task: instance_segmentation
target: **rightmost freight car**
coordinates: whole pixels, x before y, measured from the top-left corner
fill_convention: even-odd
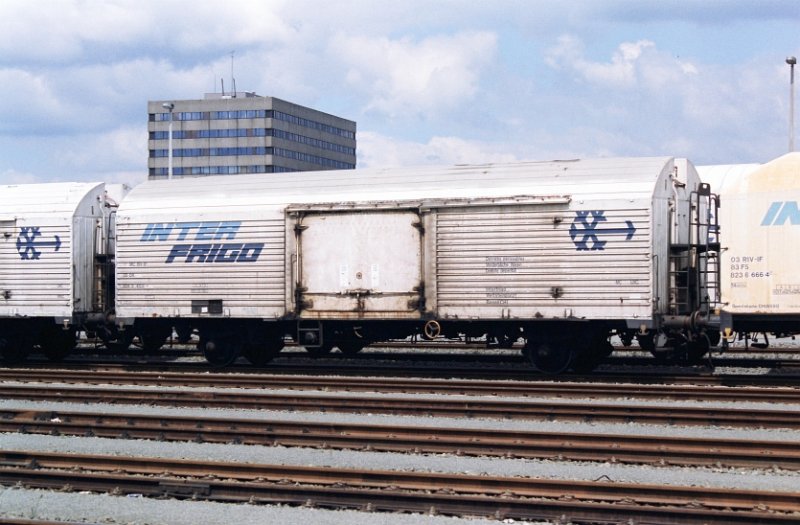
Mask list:
[[[710,184],[720,196],[719,222],[723,244],[720,256],[721,332],[729,337],[733,332],[747,333],[761,332],[782,335],[800,333],[800,271],[797,264],[800,259],[800,153],[792,152],[762,165],[710,166],[697,168],[702,180]]]

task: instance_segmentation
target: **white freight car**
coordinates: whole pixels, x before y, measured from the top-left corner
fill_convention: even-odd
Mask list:
[[[722,327],[729,332],[771,332],[779,334],[800,333],[800,274],[797,270],[800,257],[800,153],[790,153],[763,165],[748,165],[704,167],[701,172],[703,179],[718,188],[722,205],[719,211],[721,231],[724,239],[721,260]]]
[[[113,275],[108,259],[107,234],[110,216],[105,200],[104,183],[50,183],[0,186],[0,354],[6,362],[22,360],[37,343],[51,359],[61,359],[74,348],[76,330],[94,315],[101,315],[108,308],[110,299],[105,293],[106,283]]]
[[[117,310],[120,323],[137,325],[133,331],[162,339],[173,329],[198,329],[207,359],[221,365],[241,354],[260,364],[280,349],[287,332],[308,348],[322,353],[335,346],[352,353],[370,342],[421,333],[429,337],[452,333],[483,334],[510,340],[526,338],[526,353],[538,368],[549,371],[590,365],[608,349],[607,337],[614,331],[630,337],[637,332],[647,348],[671,352],[704,351],[708,343],[701,335],[710,310],[707,261],[716,248],[708,239],[708,211],[714,202],[690,162],[666,158],[530,162],[512,164],[308,172],[150,181],[135,188],[122,204],[118,219]]]

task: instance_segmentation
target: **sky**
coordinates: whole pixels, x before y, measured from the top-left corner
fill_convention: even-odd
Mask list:
[[[220,78],[228,90],[234,77],[238,90],[277,97],[357,121],[357,167],[477,163],[627,156],[685,156],[697,165],[766,162],[787,152],[789,140],[790,70],[785,57],[800,56],[800,2],[793,0],[585,0],[470,0],[192,0],[0,0],[0,184],[65,181],[141,182],[147,178],[147,100],[202,99],[205,92],[220,92]]]

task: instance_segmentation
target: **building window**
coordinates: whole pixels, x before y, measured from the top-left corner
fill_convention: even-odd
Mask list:
[[[282,148],[272,148],[274,155],[328,167],[338,169],[354,169],[356,165],[349,163],[343,162],[304,153],[294,151]]]
[[[272,155],[272,148],[266,147],[222,147],[220,148],[174,148],[172,153],[174,157],[204,157],[252,155]],[[150,151],[150,158],[167,158],[169,154],[169,149],[155,149]]]
[[[255,173],[270,173],[276,171],[294,171],[292,170],[285,170],[281,168],[268,165],[260,165],[238,166],[212,166],[184,168],[185,167],[177,167],[173,168],[173,177],[208,175],[240,174]],[[168,178],[168,168],[150,168],[149,175],[153,178]]]
[[[172,112],[173,121],[184,121],[241,119],[270,118],[317,130],[355,140],[355,132],[315,121],[292,115],[276,110],[234,110],[230,111],[192,112]],[[170,112],[150,114],[150,121],[165,122],[170,121]]]

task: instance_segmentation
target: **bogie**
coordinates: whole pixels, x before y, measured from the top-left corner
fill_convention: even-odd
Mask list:
[[[55,325],[44,333],[40,342],[40,346],[44,354],[49,360],[57,362],[62,360],[68,356],[75,348],[77,343],[77,337],[74,329],[65,329]]]

